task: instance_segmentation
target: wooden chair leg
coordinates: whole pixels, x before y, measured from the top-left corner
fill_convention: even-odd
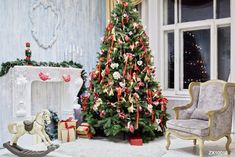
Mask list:
[[[195,138],[193,141],[194,146],[196,146],[197,140]]]
[[[200,139],[198,140],[199,144],[199,153],[200,151],[199,155],[200,153],[200,157],[204,157],[204,140]]]
[[[169,130],[167,130],[165,135],[166,139],[166,148],[168,151],[171,143],[170,138],[170,134],[171,134]]]
[[[232,141],[230,133],[229,135],[226,135],[227,140],[226,147],[226,148],[228,155],[232,152],[231,151],[229,147]]]

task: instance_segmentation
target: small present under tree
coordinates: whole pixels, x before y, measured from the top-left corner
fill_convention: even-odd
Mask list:
[[[90,74],[91,77],[89,91],[89,97],[84,97],[82,106],[85,119],[90,125],[94,134],[97,128],[104,131],[105,135],[110,136],[114,136],[119,133],[124,132],[134,135],[141,136],[145,142],[151,140],[160,135],[164,132],[167,119],[166,112],[166,107],[167,99],[163,96],[158,82],[154,78],[155,69],[153,66],[153,57],[149,48],[149,39],[142,25],[137,11],[130,0],[120,0],[117,3],[115,8],[112,13],[110,22],[107,26],[104,37],[102,39],[101,50],[98,54],[98,61],[94,70]]]

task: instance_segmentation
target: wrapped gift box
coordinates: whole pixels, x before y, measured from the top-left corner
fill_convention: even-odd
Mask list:
[[[76,140],[76,135],[74,129],[75,128],[72,128],[68,129],[63,129],[61,130],[61,134],[62,142],[71,142]]]
[[[58,126],[58,140],[62,140],[62,130],[69,130],[69,129],[73,130],[73,131],[75,135],[75,139],[76,137],[77,122],[78,121],[71,118],[70,118],[66,120],[63,120],[59,121]]]
[[[86,134],[90,133],[90,127],[88,123],[81,123],[81,124],[77,129],[77,134],[80,135],[88,135]]]
[[[139,136],[135,136],[133,137],[129,137],[129,139],[128,140],[131,145],[140,146],[144,145],[143,144],[143,141],[141,137]]]
[[[77,136],[80,138],[86,138],[91,139],[93,137],[92,133],[89,133],[85,135],[80,134],[80,135]]]

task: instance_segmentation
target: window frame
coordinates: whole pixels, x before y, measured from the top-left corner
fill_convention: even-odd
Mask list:
[[[218,47],[217,40],[217,28],[222,27],[230,26],[232,35],[232,9],[230,9],[231,13],[229,18],[216,19],[216,0],[213,0],[213,19],[209,19],[197,21],[193,21],[180,23],[178,20],[181,21],[181,0],[178,0],[180,4],[179,5],[179,15],[178,12],[178,5],[176,2],[174,6],[175,8],[175,23],[168,25],[164,25],[166,10],[164,9],[166,1],[160,0],[160,5],[158,9],[160,9],[160,37],[161,41],[160,45],[161,59],[162,59],[161,63],[161,67],[160,74],[162,83],[162,87],[166,96],[184,96],[182,97],[188,96],[188,90],[183,88],[182,84],[183,76],[183,59],[182,55],[183,55],[182,51],[183,47],[183,31],[193,30],[206,29],[210,29],[210,79],[217,79],[218,74],[218,70],[217,61],[218,61],[217,54],[218,56],[217,47]],[[175,58],[174,63],[175,61],[174,76],[174,89],[168,88],[168,52],[166,51],[168,44],[166,36],[168,32],[174,32],[174,53]],[[232,62],[233,62],[232,58],[234,55],[232,49],[232,44],[231,45],[231,70],[232,68]],[[230,1],[231,8],[235,4]],[[233,39],[231,34],[231,43],[233,44]],[[231,72],[232,74],[232,69]]]

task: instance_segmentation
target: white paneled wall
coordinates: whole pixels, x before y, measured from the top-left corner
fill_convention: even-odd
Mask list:
[[[95,66],[96,60],[96,54],[99,50],[100,38],[103,34],[105,26],[105,0],[0,0],[0,63],[10,60],[14,60],[17,58],[24,58],[24,54],[25,42],[27,41],[31,42],[32,58],[33,60],[42,61],[61,61],[65,59],[70,59],[71,54],[70,52],[76,53],[73,58],[83,64],[86,70],[89,71]],[[65,55],[65,51],[69,56],[69,57]]]

